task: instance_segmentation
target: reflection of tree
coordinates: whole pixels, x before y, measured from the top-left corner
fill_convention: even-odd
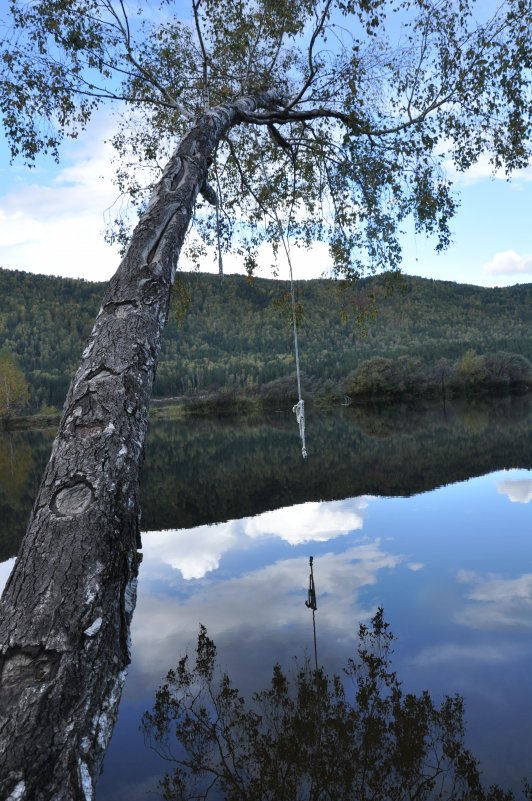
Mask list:
[[[0,434],[0,519],[2,524],[0,531],[0,562],[16,554],[23,535],[44,467],[49,453],[54,430],[44,431],[25,431]]]
[[[464,429],[467,432],[473,435],[482,435],[490,425],[489,416],[485,409],[480,408],[476,408],[469,406],[465,406],[456,415],[457,420]]]
[[[219,671],[216,659],[216,648],[204,627],[200,627],[194,668],[185,656],[157,692],[154,709],[143,716],[143,729],[152,747],[176,766],[160,783],[164,799],[223,799],[227,801],[375,801],[423,801],[430,799],[510,800],[513,796],[493,787],[487,792],[482,789],[477,763],[464,744],[463,702],[460,696],[446,697],[438,708],[426,690],[419,696],[404,692],[390,665],[392,637],[380,608],[369,627],[360,626],[357,660],[349,660],[345,670],[347,682],[304,664],[291,679],[275,664],[269,688],[256,693],[248,704],[226,674]]]
[[[284,415],[255,418],[188,419],[184,421],[151,421],[141,482],[141,504],[145,530],[183,528],[248,516],[269,510],[308,501],[341,499],[361,495],[409,495],[506,467],[532,468],[532,395],[507,397],[469,403],[450,401],[444,411],[439,404],[368,407],[354,406],[323,415],[310,409],[307,419],[307,439],[312,458],[305,462],[301,461],[298,433],[291,410]],[[50,449],[54,431],[22,431],[0,438],[0,458],[8,459],[8,464],[25,463],[24,448],[30,446],[34,464],[15,494],[0,480],[0,560],[16,554]]]
[[[23,497],[27,480],[33,465],[32,449],[27,442],[19,442],[9,435],[0,437],[0,495],[5,494],[12,506],[19,506]]]
[[[499,469],[532,467],[532,395],[473,402],[449,402],[445,410],[437,404],[421,406],[368,407],[354,406],[328,414],[318,414],[310,408],[307,418],[307,443],[311,457],[305,462],[301,461],[297,430],[292,414],[251,419],[235,418],[151,422],[141,482],[141,501],[144,529],[182,528],[248,516],[271,509],[317,500],[331,500],[362,495],[409,495]]]

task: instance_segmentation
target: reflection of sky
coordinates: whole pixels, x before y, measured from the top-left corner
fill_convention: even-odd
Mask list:
[[[252,540],[267,537],[276,537],[292,546],[313,542],[324,542],[363,528],[363,512],[368,504],[365,498],[331,502],[313,502],[278,509],[252,517],[189,529],[144,533],[145,559],[149,560],[151,569],[156,561],[180,571],[184,579],[199,579],[219,567],[223,553],[249,548]]]
[[[14,566],[15,562],[15,558],[11,558],[0,564],[0,592],[2,592],[4,587],[11,572]]]
[[[316,616],[319,660],[335,671],[352,655],[359,621],[366,620],[381,603],[397,639],[394,665],[408,690],[429,689],[438,700],[444,692],[465,694],[470,746],[486,767],[486,781],[515,782],[528,768],[532,739],[532,725],[524,713],[532,699],[531,659],[532,597],[532,547],[527,506],[510,502],[510,493],[498,491],[500,487],[520,488],[532,483],[532,473],[523,470],[495,473],[411,498],[357,498],[331,503],[306,504],[228,523],[185,531],[145,533],[137,609],[133,621],[134,659],[115,736],[109,752],[99,797],[103,801],[143,798],[147,775],[156,773],[156,763],[144,756],[140,734],[135,742],[131,728],[151,702],[157,685],[186,648],[193,649],[199,622],[204,623],[218,645],[220,661],[245,692],[264,686],[276,659],[289,666],[291,657],[312,653],[312,617],[304,604],[308,579],[308,555],[313,554],[318,604]],[[127,750],[127,762],[147,760],[143,769],[134,770],[129,784],[118,770]]]
[[[194,640],[199,622],[203,622],[215,639],[221,634],[227,636],[230,632],[247,631],[250,638],[258,631],[261,636],[270,629],[294,631],[293,647],[297,647],[298,639],[300,653],[308,643],[308,638],[300,633],[309,623],[309,612],[304,604],[308,579],[308,558],[301,555],[274,562],[240,576],[209,582],[198,582],[183,596],[170,600],[164,596],[148,596],[139,603],[134,618],[134,641],[139,646],[138,663],[141,669],[156,670],[159,665],[169,665],[175,657],[175,643],[177,639]],[[333,637],[341,639],[352,634],[354,621],[367,618],[373,609],[363,605],[359,592],[364,588],[376,584],[381,571],[394,569],[402,562],[401,557],[386,552],[377,541],[354,543],[340,554],[324,553],[319,556],[319,574],[316,579],[319,596],[319,624]],[[144,566],[149,571],[149,562]]]
[[[525,501],[532,485],[531,471],[504,471],[409,498],[355,498],[337,502],[305,504],[226,523],[186,530],[144,533],[138,600],[132,627],[133,657],[119,718],[98,791],[98,801],[140,801],[165,769],[146,748],[138,728],[142,713],[151,705],[157,686],[185,649],[193,649],[200,621],[218,644],[220,661],[245,692],[264,686],[276,659],[289,666],[291,657],[309,655],[312,649],[312,616],[304,604],[308,582],[308,556],[313,555],[318,604],[316,616],[319,658],[329,670],[337,670],[353,652],[357,627],[381,604],[397,638],[394,665],[407,690],[429,689],[436,699],[457,692],[465,695],[469,747],[482,761],[487,782],[517,783],[528,770],[532,739],[532,723],[528,714],[532,697],[532,548],[529,507]],[[11,563],[0,570],[6,579]]]

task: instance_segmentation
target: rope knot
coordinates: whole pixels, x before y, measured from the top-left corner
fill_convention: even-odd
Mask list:
[[[305,441],[305,421],[304,404],[304,400],[300,397],[299,401],[293,406],[293,411],[296,416],[296,420],[299,426],[299,430],[302,444],[302,455],[303,459],[307,459],[307,453]]]

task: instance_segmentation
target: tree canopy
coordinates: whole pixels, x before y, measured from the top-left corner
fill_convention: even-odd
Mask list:
[[[406,218],[413,218],[416,230],[435,235],[437,249],[450,243],[449,222],[458,206],[445,165],[464,172],[482,156],[508,174],[530,160],[532,0],[508,0],[496,5],[468,0],[266,0],[190,0],[190,4],[162,0],[157,10],[141,1],[136,12],[121,0],[11,0],[1,45],[0,105],[12,155],[32,162],[42,150],[57,156],[63,136],[77,136],[101,102],[113,101],[118,119],[113,142],[116,151],[118,188],[143,212],[148,195],[177,142],[206,109],[267,90],[268,100],[253,111],[240,110],[211,155],[211,183],[202,194],[216,206],[197,213],[195,229],[202,237],[191,240],[192,255],[202,256],[206,242],[241,253],[249,272],[256,265],[260,243],[267,240],[277,249],[286,238],[310,247],[315,241],[327,241],[337,273],[357,276],[367,270],[398,270],[401,258],[400,232]],[[128,218],[117,214],[110,237],[128,241]]]

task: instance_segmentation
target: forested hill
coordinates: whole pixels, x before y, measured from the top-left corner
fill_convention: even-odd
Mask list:
[[[300,316],[300,352],[303,372],[321,381],[342,379],[362,361],[373,356],[417,355],[430,362],[443,356],[454,360],[470,348],[482,353],[504,350],[519,353],[532,360],[532,284],[494,289],[410,277],[388,297],[380,279],[367,280],[352,288],[327,279],[297,283],[298,309]],[[179,395],[190,390],[257,387],[294,372],[293,345],[287,282],[227,276],[222,283],[216,275],[186,274],[180,274],[171,316],[166,330],[154,393],[159,396]],[[97,313],[105,285],[0,269],[0,347],[12,351],[30,381],[33,405],[61,403]],[[371,308],[374,296],[378,315],[366,322],[365,331],[354,319],[356,313]]]

